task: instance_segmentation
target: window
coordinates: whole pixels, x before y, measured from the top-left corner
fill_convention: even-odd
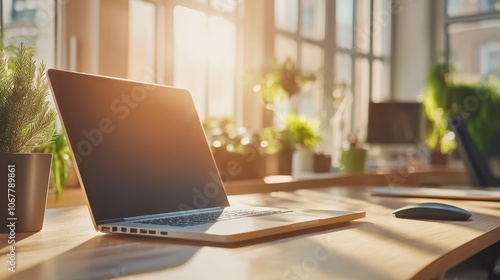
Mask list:
[[[237,69],[238,60],[237,55],[241,4],[244,1],[230,0],[158,0],[154,1],[130,0],[129,11],[129,78],[142,80],[146,77],[160,83],[164,83],[189,90],[193,97],[198,112],[201,119],[208,117],[234,116],[236,103],[238,97],[236,84],[239,76]]]
[[[324,67],[326,42],[325,38],[326,18],[326,0],[275,0],[275,19],[276,33],[274,37],[274,50],[275,58],[278,63],[283,63],[288,59],[292,59],[295,63],[299,65],[304,73],[316,73]],[[289,111],[319,119],[322,111],[322,106],[324,98],[322,81],[318,80],[311,86],[305,87],[300,94],[293,97],[289,100],[285,101],[284,105],[276,107],[274,118],[274,123],[278,125],[281,123],[284,113]]]
[[[363,129],[366,125],[368,101],[383,101],[389,98],[391,0],[354,1],[348,0],[273,0],[275,29],[266,27],[264,38],[274,38],[265,45],[274,49],[274,59],[281,63],[290,57],[305,73],[322,72],[321,78],[304,88],[303,92],[292,101],[279,107],[274,122],[280,122],[280,114],[291,111],[320,120],[326,139],[332,134],[330,120],[338,108],[330,105],[334,102],[332,94],[333,85],[344,84],[353,94],[353,102],[349,107],[347,120],[348,130]],[[248,1],[236,0],[129,0],[130,22],[129,77],[136,79],[147,76],[158,82],[188,89],[192,94],[201,118],[212,116],[236,116],[241,109],[237,106],[241,101],[239,81],[245,74],[240,66],[243,56],[241,52],[244,8]],[[263,63],[269,63],[273,57],[268,57]],[[263,0],[260,7],[268,7]],[[261,15],[255,20],[265,20]]]
[[[320,120],[323,134],[324,152],[333,155],[333,162],[338,161],[333,154],[338,151],[350,132],[355,131],[363,138],[366,132],[368,113],[368,105],[370,101],[378,102],[390,100],[390,42],[392,5],[390,0],[353,1],[349,0],[275,0],[275,30],[274,43],[275,57],[278,62],[282,62],[288,57],[297,62],[306,73],[320,69],[325,80],[317,81],[315,85],[304,90],[294,102],[300,104],[296,106],[286,105],[278,113],[275,123],[279,121],[279,116],[285,111],[294,111]]]
[[[447,62],[455,68],[457,72],[486,76],[493,75],[500,79],[500,1],[495,0],[461,1],[453,1],[447,0],[445,3],[445,50]]]
[[[129,4],[129,44],[128,67],[128,77],[134,80],[150,82],[157,82],[156,77],[156,59],[157,61],[156,50],[157,41],[156,32],[156,6],[154,3],[137,0],[132,0]]]
[[[352,129],[359,132],[361,137],[364,136],[368,115],[368,105],[370,101],[375,102],[386,101],[390,99],[390,35],[392,6],[390,0],[358,1],[336,0],[336,36],[335,71],[337,83],[345,85],[351,89],[353,101],[352,124]]]
[[[467,0],[447,0],[447,5],[446,14],[450,17],[467,16],[471,15],[484,14],[500,11],[500,1],[496,0],[473,0],[475,1]]]
[[[49,67],[54,67],[56,62],[56,31],[55,27],[56,19],[56,0],[2,0],[0,4],[1,11],[1,21],[0,23],[3,42],[6,46],[11,44],[18,45],[21,41],[36,48],[36,53],[35,60],[42,61]]]

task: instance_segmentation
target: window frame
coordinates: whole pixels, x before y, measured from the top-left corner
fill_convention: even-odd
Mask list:
[[[322,131],[321,131],[324,144],[323,150],[327,153],[334,154],[336,149],[332,147],[333,135],[334,132],[330,121],[336,113],[331,105],[334,100],[332,93],[337,86],[336,59],[337,54],[341,54],[349,56],[351,60],[351,69],[349,85],[349,90],[354,98],[354,102],[350,106],[351,113],[347,125],[347,131],[353,131],[359,129],[362,140],[366,132],[367,122],[363,121],[361,115],[357,115],[355,106],[365,105],[367,109],[369,104],[356,104],[356,98],[357,86],[355,82],[357,70],[356,61],[361,58],[366,58],[368,62],[368,93],[367,100],[371,103],[374,89],[373,76],[373,66],[375,61],[379,61],[388,67],[386,75],[385,86],[387,89],[387,95],[390,100],[394,99],[392,88],[392,68],[391,59],[392,33],[391,35],[393,13],[389,11],[389,26],[382,32],[387,32],[387,38],[388,52],[383,52],[379,55],[374,55],[374,17],[375,11],[374,0],[369,0],[369,18],[370,22],[369,33],[369,42],[368,53],[364,53],[356,48],[357,38],[356,33],[357,27],[358,1],[353,1],[352,42],[351,48],[343,48],[337,44],[336,32],[337,24],[336,18],[337,6],[337,1],[325,0],[325,32],[323,40],[312,40],[301,35],[301,15],[302,0],[298,0],[298,29],[294,32],[279,29],[273,18],[273,28],[268,32],[273,34],[267,37],[273,39],[266,45],[273,50],[273,55],[267,58],[268,61],[275,59],[274,54],[275,49],[274,40],[279,35],[293,40],[297,45],[297,59],[296,63],[300,66],[301,58],[301,44],[305,42],[319,47],[323,50],[324,58],[324,63],[322,71],[323,78],[323,115],[319,111]],[[383,4],[392,5],[392,0]],[[326,77],[334,77],[332,80]]]

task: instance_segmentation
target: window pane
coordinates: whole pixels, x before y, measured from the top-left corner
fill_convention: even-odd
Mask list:
[[[301,0],[301,35],[307,38],[315,40],[323,40],[325,35],[325,11],[326,9],[325,4],[325,0]]]
[[[332,150],[332,164],[337,168],[341,161],[341,152],[343,143],[347,140],[347,134],[351,132],[352,110],[352,105],[349,106],[350,95],[352,86],[352,57],[348,54],[340,53],[336,53],[335,58],[335,87],[332,93],[333,102],[332,103],[333,116],[330,121],[332,126],[331,144]]]
[[[372,68],[372,102],[381,102],[390,100],[389,81],[389,63],[385,63],[380,60],[374,60]]]
[[[370,1],[356,1],[356,10],[355,43],[356,49],[359,51],[367,54],[370,49],[370,29],[371,25],[370,18]]]
[[[211,0],[211,6],[213,9],[222,13],[233,13],[236,11],[237,7],[237,0]]]
[[[451,17],[458,16],[470,15],[475,14],[492,12],[496,12],[500,11],[500,0],[473,0],[475,1],[469,0],[447,0],[447,15]]]
[[[374,0],[373,23],[373,54],[376,56],[389,56],[390,52],[390,45],[391,23],[391,0]]]
[[[209,66],[208,77],[209,93],[208,116],[230,116],[234,115],[236,71],[236,29],[235,24],[218,17],[211,17],[209,24],[210,29],[209,36],[209,51],[208,56]]]
[[[322,79],[317,79],[316,81],[303,87],[302,92],[299,96],[298,101],[298,114],[314,117],[319,117],[319,113],[321,112],[323,104],[323,91],[322,89],[323,83]],[[306,43],[303,43],[301,49],[301,68],[305,75],[306,74],[313,73],[317,75],[319,70],[323,68],[324,56],[323,50],[318,46]]]
[[[207,48],[205,48],[207,40],[207,30],[206,17],[203,13],[177,5],[174,10],[174,86],[188,89],[192,95],[200,118],[206,117],[206,87],[207,79],[206,75],[207,55]]]
[[[276,35],[275,40],[275,57],[278,62],[281,63],[285,62],[287,58],[291,58],[293,61],[297,61],[297,45],[296,41],[293,40],[281,35]]]
[[[341,53],[337,53],[335,59],[335,78],[337,82],[344,82],[348,84],[350,86],[352,83],[352,60],[350,55]]]
[[[459,72],[485,75],[490,74],[498,75],[499,44],[500,40],[500,20],[484,20],[484,21],[465,23],[459,23],[451,24],[448,28],[450,45],[450,62],[455,68]]]
[[[131,0],[129,3],[129,63],[128,76],[130,79],[147,82],[155,82],[156,66],[156,8],[153,3],[139,0]]]
[[[358,133],[358,134],[361,139],[365,139],[366,133],[365,129],[367,124],[368,115],[369,93],[369,62],[367,58],[360,58],[355,61],[354,102],[353,101],[354,118],[353,131]]]
[[[324,57],[322,48],[316,45],[311,44],[307,43],[303,43],[301,46],[301,66],[302,70],[306,73],[316,73],[319,69],[323,67]]]
[[[480,71],[481,75],[486,76],[493,75],[500,79],[500,40],[489,43],[481,46],[480,51],[481,58],[480,63]]]
[[[353,32],[353,12],[354,10],[353,5],[354,1],[350,0],[336,0],[336,34],[337,44],[339,47],[348,49],[352,48]]]
[[[21,42],[25,42],[27,45],[34,46],[36,50],[35,60],[42,61],[49,67],[55,67],[55,6],[53,0],[1,0],[2,10],[2,23],[4,44],[8,45],[12,44],[17,45]]]
[[[295,63],[297,63],[298,57],[298,46],[296,41],[285,36],[277,34],[275,38],[275,56],[277,63],[282,64],[288,59],[291,59]],[[294,110],[291,105],[288,99],[280,101],[276,101],[274,105],[274,117],[273,121],[274,125],[280,127],[283,123],[283,117],[290,111]]]
[[[275,23],[276,27],[282,30],[294,33],[298,31],[298,0],[275,0]]]

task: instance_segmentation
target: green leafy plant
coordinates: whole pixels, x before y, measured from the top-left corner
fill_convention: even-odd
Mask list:
[[[36,151],[46,153],[52,153],[53,155],[51,170],[50,183],[50,187],[55,190],[58,197],[63,193],[66,181],[69,174],[69,162],[71,154],[64,132],[60,132],[55,134],[52,141],[44,146],[37,148]]]
[[[50,108],[50,104],[47,100],[48,86],[45,75],[45,65],[42,63],[37,66],[34,57],[34,50],[22,43],[17,48],[11,47],[5,48],[1,48],[0,53],[0,153],[23,153],[32,152],[35,148],[45,145],[50,142],[54,132],[56,115],[53,109]]]
[[[445,136],[450,134],[447,126],[448,110],[450,106],[450,102],[447,79],[448,79],[449,71],[447,66],[443,64],[435,64],[430,70],[427,81],[427,86],[424,92],[424,98],[423,100],[424,110],[428,120],[426,145],[427,144],[430,149],[446,154],[453,150],[456,146],[455,142],[449,137]]]
[[[453,150],[457,146],[449,130],[447,121],[450,114],[455,114],[460,116],[465,123],[468,130],[481,152],[486,153],[499,153],[498,149],[495,149],[495,145],[500,141],[500,123],[491,120],[500,119],[500,97],[498,87],[498,81],[491,77],[487,79],[482,79],[471,77],[457,77],[453,69],[443,64],[437,64],[431,68],[428,78],[427,85],[424,94],[423,105],[428,121],[426,144],[433,150],[439,151],[445,154]]]
[[[452,101],[451,112],[461,117],[474,141],[482,153],[492,156],[496,156],[500,155],[500,151],[497,144],[500,143],[500,122],[496,121],[500,119],[500,95],[498,81],[492,77],[471,84],[464,83],[450,86],[449,90]]]
[[[262,130],[262,139],[267,142],[266,151],[268,153],[276,153],[286,149],[293,151],[304,148],[312,149],[319,143],[320,139],[317,127],[312,120],[303,116],[299,116],[293,113],[290,113],[285,116],[284,122],[284,126],[281,130],[275,127],[267,127]]]
[[[255,86],[254,87],[254,91],[259,93],[265,104],[272,104],[276,99],[280,100],[296,95],[304,84],[315,81],[318,76],[314,73],[305,74],[295,63],[291,58],[287,58],[283,64],[274,63],[270,71],[266,72],[264,75],[257,77]]]

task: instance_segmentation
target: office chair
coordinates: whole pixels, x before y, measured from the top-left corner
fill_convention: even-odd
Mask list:
[[[448,122],[449,129],[454,131],[459,153],[465,162],[466,168],[469,174],[472,185],[481,187],[494,186],[500,186],[500,180],[493,175],[488,164],[487,158],[483,156],[468,131],[462,119],[457,115],[453,115],[449,117]]]

